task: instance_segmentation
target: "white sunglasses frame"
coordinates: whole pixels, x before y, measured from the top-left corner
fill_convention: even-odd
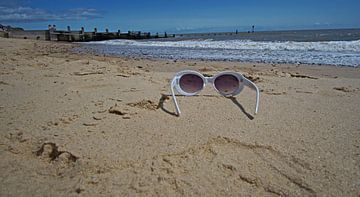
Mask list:
[[[214,89],[221,95],[225,97],[229,97],[238,95],[243,89],[245,85],[246,86],[256,91],[256,97],[255,114],[257,114],[259,106],[259,101],[260,93],[258,88],[255,83],[245,77],[241,74],[236,72],[231,71],[227,71],[221,72],[212,77],[206,77],[200,73],[196,71],[192,70],[184,70],[177,73],[176,73],[171,82],[171,91],[173,100],[176,108],[177,116],[180,116],[181,112],[178,104],[176,98],[174,88],[175,86],[176,91],[182,95],[187,96],[193,96],[197,94],[203,90],[207,83],[212,83]],[[240,84],[237,90],[229,94],[224,94],[219,91],[216,87],[214,83],[215,79],[223,75],[231,75],[235,76],[238,80]],[[193,74],[199,76],[203,81],[203,87],[198,91],[193,93],[189,93],[181,89],[179,82],[181,77],[187,74]]]

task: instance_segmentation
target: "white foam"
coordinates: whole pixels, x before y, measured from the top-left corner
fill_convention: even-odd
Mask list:
[[[282,42],[265,42],[245,40],[233,40],[217,41],[209,39],[207,40],[164,41],[158,40],[145,41],[123,40],[114,40],[95,42],[90,42],[90,47],[101,53],[118,55],[133,56],[143,56],[155,58],[186,59],[230,60],[243,61],[290,63],[295,63],[299,62],[309,64],[317,64],[340,65],[351,66],[356,67],[360,66],[360,40],[352,41],[339,41],[317,42],[296,42],[292,41]]]
[[[166,47],[195,48],[206,49],[221,49],[244,50],[265,50],[298,51],[317,51],[340,52],[360,52],[360,40],[352,41],[338,41],[316,42],[296,42],[292,41],[282,42],[264,42],[245,40],[234,40],[216,41],[210,39],[206,40],[196,40],[174,41],[145,41],[123,40],[114,40],[95,42],[91,43],[112,45],[133,46],[143,46]]]

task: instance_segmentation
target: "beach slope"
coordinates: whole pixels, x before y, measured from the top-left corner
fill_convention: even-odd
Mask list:
[[[145,59],[106,57],[89,54],[75,54],[70,51],[77,45],[58,43],[0,38],[0,196],[113,196],[127,195],[156,196],[243,196],[247,195],[264,196],[360,196],[360,126],[359,122],[360,70],[356,68],[327,66],[287,65],[228,62],[155,60]],[[255,92],[248,88],[235,98],[220,97],[209,85],[200,95],[192,97],[179,96],[178,101],[182,110],[182,117],[174,116],[175,109],[170,94],[169,82],[176,71],[190,68],[211,75],[226,70],[237,71],[252,79],[261,89],[259,113],[254,116]]]

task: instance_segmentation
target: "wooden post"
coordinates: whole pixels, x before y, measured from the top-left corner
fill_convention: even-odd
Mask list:
[[[97,37],[96,33],[97,35],[97,28],[95,26],[91,40],[92,38],[92,40],[96,40],[96,35]]]
[[[45,34],[45,40],[51,41],[51,35],[50,37],[51,33],[51,25],[48,25],[48,29]]]
[[[236,34],[238,34],[238,30],[236,30]]]
[[[119,39],[121,32],[119,29],[117,35]]]
[[[68,39],[71,43],[72,40],[72,36],[70,34],[71,30],[70,26],[67,26],[68,35]]]
[[[85,39],[84,31],[84,27],[81,27],[81,31],[80,40],[84,41]]]

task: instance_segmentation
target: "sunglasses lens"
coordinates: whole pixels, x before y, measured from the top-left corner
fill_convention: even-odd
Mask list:
[[[239,82],[238,78],[233,75],[229,74],[225,74],[220,76],[215,79],[214,84],[217,90],[222,94],[228,95],[234,93],[239,87]]]
[[[182,76],[179,81],[179,84],[182,90],[188,93],[194,93],[200,91],[203,87],[204,82],[202,78],[200,76],[192,74],[186,74]]]

